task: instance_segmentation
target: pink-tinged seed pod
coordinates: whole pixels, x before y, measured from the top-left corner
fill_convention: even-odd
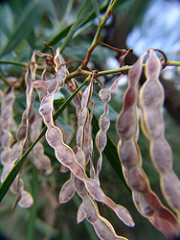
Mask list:
[[[99,153],[99,158],[97,163],[96,178],[99,183],[99,175],[102,167],[103,157],[102,153],[105,147],[107,142],[107,138],[106,133],[110,125],[109,114],[109,108],[107,103],[110,101],[111,95],[110,91],[108,89],[102,88],[99,93],[99,97],[102,102],[104,102],[104,111],[102,115],[100,116],[99,121],[99,130],[96,136],[95,142],[96,140],[96,146]]]
[[[137,166],[137,165],[139,161],[138,155],[137,154],[136,145],[131,139],[126,141],[125,141],[119,144],[121,145],[120,150],[120,156],[121,156],[120,160],[125,168],[128,169],[132,168],[133,167]]]
[[[158,138],[151,142],[150,148],[152,159],[153,157],[155,164],[156,162],[155,167],[157,170],[159,172],[163,174],[167,172],[168,171],[172,168],[172,160],[171,162],[172,157],[172,153],[169,145],[165,139],[163,138]]]
[[[105,88],[104,88],[100,90],[99,95],[100,100],[105,103],[106,101],[106,103],[110,101],[111,97],[109,90]]]
[[[168,143],[165,139],[164,134],[164,123],[162,111],[164,99],[164,91],[161,83],[159,79],[160,72],[162,67],[159,59],[153,50],[150,50],[149,57],[146,64],[145,69],[145,73],[147,80],[143,85],[140,91],[140,104],[143,112],[142,119],[142,128],[144,133],[150,141],[150,153],[153,164],[156,170],[158,171],[160,178],[161,189],[164,197],[168,203],[179,216],[180,212],[180,204],[179,200],[180,194],[180,182],[175,174],[172,169],[173,163],[173,157],[171,149]]]
[[[163,206],[159,199],[151,189],[148,179],[142,168],[142,160],[139,148],[137,144],[138,120],[138,113],[137,109],[138,95],[137,85],[141,74],[143,64],[143,60],[146,54],[145,52],[132,67],[128,74],[128,87],[124,95],[122,109],[117,120],[117,132],[120,138],[118,145],[118,152],[122,165],[123,174],[128,185],[131,188],[134,202],[139,212],[145,217],[159,230],[169,239],[172,239],[179,234],[179,223],[175,217],[167,208]],[[161,103],[163,99],[157,98],[157,104],[153,97],[155,88],[149,89],[142,88],[144,89],[140,91],[140,95],[141,105],[144,113],[146,108],[149,108],[149,113],[143,115],[141,125],[146,136],[149,137],[152,133],[156,140],[163,131],[162,117],[159,117],[159,113],[156,110],[157,105]],[[158,151],[157,145],[151,145],[151,154]],[[164,167],[157,156],[158,167],[162,169]],[[153,66],[148,68],[152,70],[157,69],[153,62]],[[165,160],[165,166],[169,166],[170,162]],[[171,155],[168,149],[167,151],[167,156]],[[157,72],[152,75],[157,77]],[[150,123],[149,118],[152,120]],[[148,61],[147,64],[151,64]],[[146,94],[143,94],[145,90]],[[157,96],[156,92],[154,96]],[[159,66],[157,66],[158,70]]]
[[[1,145],[3,149],[1,156],[1,162],[3,165],[3,169],[1,177],[1,182],[3,182],[8,175],[11,170],[14,166],[14,164],[17,159],[22,153],[23,149],[23,145],[25,141],[27,133],[27,127],[26,129],[28,119],[27,118],[27,114],[28,108],[30,111],[31,99],[31,95],[30,91],[31,87],[28,87],[27,95],[29,100],[27,102],[27,108],[23,114],[22,123],[18,131],[17,136],[17,142],[12,147],[11,145],[14,139],[12,135],[10,134],[12,125],[15,124],[13,117],[13,105],[15,98],[15,92],[12,86],[6,93],[1,95],[1,99],[2,103],[1,106],[1,127],[0,131],[2,132],[1,141]],[[28,192],[24,190],[23,180],[17,176],[10,188],[10,191],[15,194],[20,196],[20,200],[18,203],[20,207],[26,208],[31,206],[33,202],[32,196]],[[25,78],[27,84],[31,85],[29,78],[29,72],[27,71]]]
[[[21,198],[19,202],[18,203],[19,206],[23,208],[27,208],[31,207],[33,203],[33,199],[31,195],[31,194],[26,191],[22,191],[21,194]]]
[[[100,215],[96,204],[87,194],[83,199],[80,210],[78,211],[79,215],[78,216],[78,220],[80,220],[85,217],[93,226],[99,238],[103,240],[113,240],[118,239],[127,240],[126,238],[116,235],[113,226],[110,224],[111,223],[101,216]]]
[[[135,191],[137,191],[143,193],[146,191],[147,191],[148,185],[146,177],[143,170],[140,168],[136,166],[137,167],[134,167],[130,168],[127,175],[128,175],[127,178],[128,183],[131,188]]]
[[[105,240],[117,240],[119,239],[124,240],[128,240],[127,238],[120,236],[116,235],[112,230],[112,226],[105,218],[101,217],[102,218],[98,218],[95,222],[94,225],[93,225],[96,232],[100,239]]]
[[[68,202],[74,195],[75,193],[75,187],[74,178],[72,174],[71,177],[68,181],[66,181],[62,187],[60,192],[59,195],[59,202],[60,204]]]
[[[82,181],[77,178],[75,178],[75,184],[76,190],[78,194],[82,199],[87,196],[88,193],[83,181]]]
[[[85,218],[84,207],[83,206],[83,202],[82,202],[79,207],[78,209],[77,216],[77,223],[78,223],[82,222]]]

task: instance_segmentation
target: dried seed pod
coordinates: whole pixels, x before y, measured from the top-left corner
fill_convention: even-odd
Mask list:
[[[83,202],[82,202],[79,207],[78,209],[77,216],[77,223],[78,223],[82,222],[85,218],[85,215],[83,206]]]
[[[88,114],[87,120],[85,124],[84,131],[83,147],[83,151],[85,156],[85,164],[86,166],[89,162],[90,160],[90,165],[91,163],[91,161],[93,157],[93,148],[92,131],[92,127],[91,123],[92,121],[94,110],[93,108],[90,113],[91,114]],[[95,166],[92,166],[91,164],[90,168],[90,177],[93,172],[94,172],[93,167]]]
[[[160,176],[161,189],[166,200],[178,215],[180,214],[180,204],[179,200],[180,196],[180,181],[172,170],[173,160],[171,149],[168,143],[165,139],[164,134],[164,122],[162,113],[162,109],[164,100],[164,91],[159,79],[159,75],[161,70],[161,62],[152,49],[150,52],[145,69],[145,73],[147,79],[140,91],[140,104],[143,112],[142,119],[142,128],[145,135],[149,138],[150,142],[150,153],[152,161],[154,165]]]
[[[13,138],[11,134],[11,123],[13,119],[13,105],[15,98],[14,90],[12,87],[8,92],[4,93],[1,92],[1,115],[0,124],[1,142],[1,146],[3,149],[2,153],[1,154],[1,161],[2,165],[6,165],[6,164],[10,163],[9,157],[11,150],[11,145]],[[2,182],[2,179],[1,180]]]
[[[43,171],[45,170],[45,175],[48,175],[52,173],[51,161],[50,160],[44,153],[44,148],[40,140],[34,147],[32,150],[32,151],[29,156],[29,157],[31,161],[36,167],[38,170]],[[34,122],[31,125],[31,131],[30,138],[33,143],[39,135],[42,128],[42,118],[39,116],[41,115],[36,115],[35,118]]]
[[[123,239],[125,240],[126,238],[118,236],[115,232],[113,226],[104,218],[99,214],[99,211],[97,205],[93,199],[88,195],[87,191],[83,182],[76,178],[75,185],[76,183],[76,189],[79,195],[82,199],[82,202],[78,210],[77,216],[77,220],[78,224],[80,222],[86,218],[93,226],[99,238],[102,239],[106,240],[111,239]]]
[[[20,145],[21,147],[21,156],[29,143],[30,131],[30,126],[31,124],[34,120],[34,111],[33,107],[34,101],[35,96],[34,95],[32,82],[32,78],[30,69],[30,65],[28,65],[28,68],[25,75],[26,91],[26,108],[23,114],[22,118],[22,122],[17,132],[17,140],[18,140],[14,147],[15,150],[17,146],[17,153]],[[33,203],[31,195],[25,191],[25,194],[23,188],[17,187],[17,203],[20,202],[20,206],[23,207],[23,203],[25,208],[30,207],[32,204]],[[18,178],[17,183],[19,187],[20,175],[20,171],[18,175],[16,178]],[[14,158],[13,161],[16,161],[15,156],[11,156]],[[22,196],[25,200],[24,201],[23,198],[21,202],[21,198]],[[18,197],[19,195],[20,197],[20,198]],[[29,197],[29,201],[28,199]]]
[[[69,171],[69,168],[68,168],[63,165],[62,164],[59,171],[62,173],[65,173]]]
[[[18,203],[19,206],[23,208],[27,208],[31,207],[33,203],[33,199],[31,194],[28,192],[24,190],[21,192],[21,197]]]
[[[81,165],[83,167],[85,167],[87,163],[86,157],[83,150],[83,146],[86,144],[85,141],[86,140],[87,142],[87,139],[85,139],[85,127],[87,127],[86,124],[87,123],[89,118],[89,114],[88,105],[92,94],[93,84],[93,78],[92,78],[89,85],[86,88],[83,93],[81,98],[80,107],[78,105],[78,103],[76,103],[77,108],[76,109],[77,117],[78,117],[77,121],[78,125],[76,136],[77,149],[75,154],[78,161]],[[86,131],[88,130],[90,129],[86,129]],[[89,139],[90,141],[92,140],[90,139]],[[79,107],[79,110],[78,109]],[[87,138],[87,135],[86,136]]]
[[[88,115],[88,104],[92,94],[93,82],[91,78],[90,84],[88,86],[84,91],[81,100],[81,106],[78,113],[77,112],[78,118],[78,127],[76,137],[76,142],[78,147],[82,148],[83,144],[84,129],[86,121],[87,121]]]
[[[109,114],[109,108],[107,103],[109,102],[111,97],[110,93],[108,89],[101,89],[99,93],[99,96],[100,100],[104,102],[104,113],[100,116],[99,121],[99,130],[96,136],[95,142],[96,140],[96,146],[99,152],[99,158],[97,164],[96,178],[99,183],[99,175],[102,167],[102,163],[103,159],[102,153],[106,145],[107,141],[106,133],[110,125]]]
[[[78,124],[80,129],[78,134],[76,136],[77,144],[77,146],[79,142],[79,146],[81,145],[82,150],[84,153],[85,158],[85,162],[81,161],[83,165],[84,164],[87,165],[87,164],[91,158],[92,154],[93,146],[92,138],[92,134],[91,123],[93,115],[93,109],[89,115],[88,105],[87,107],[90,97],[91,99],[92,89],[93,86],[91,82],[91,87],[86,90],[86,93],[84,93],[84,97],[77,94],[76,95],[72,100],[75,106],[76,110],[76,114],[78,118],[81,118],[80,108],[85,108],[87,109],[86,114],[85,121],[81,122],[82,126],[80,126],[80,120],[78,120]],[[72,79],[68,82],[67,87],[68,91],[71,93],[73,93],[78,87],[78,85],[75,79]],[[81,107],[81,101],[82,97],[83,99],[84,105],[83,103]],[[83,129],[83,135],[80,134],[80,133]],[[87,96],[86,94],[87,92]]]
[[[100,215],[97,206],[93,200],[87,195],[87,196],[83,198],[83,202],[81,208],[82,209],[83,207],[84,214],[86,218],[93,226],[99,238],[103,240],[112,240],[119,239],[126,240],[128,239],[117,235],[116,234],[113,227],[112,226],[106,219],[101,216]]]
[[[19,131],[20,132],[22,133],[20,139],[17,143],[12,146],[14,147],[11,146],[13,139],[11,135],[11,126],[12,122],[14,125],[13,114],[13,105],[15,98],[14,88],[12,87],[4,94],[2,94],[1,98],[2,102],[1,109],[1,130],[2,134],[1,139],[1,144],[3,148],[3,151],[1,155],[1,163],[4,165],[1,177],[1,182],[3,182],[13,167],[15,162],[22,152],[23,151],[22,142],[26,136],[27,135],[22,132],[26,132],[26,127],[23,127],[27,124],[25,123],[26,121],[24,117],[24,119],[22,128],[20,127]],[[29,207],[32,205],[33,201],[32,197],[28,192],[24,190],[24,185],[22,179],[18,177],[16,177],[13,183],[10,188],[11,192],[20,196],[19,206],[25,208]],[[27,78],[28,72],[26,75],[26,80]],[[31,99],[29,99],[30,103]],[[21,129],[23,129],[23,131],[20,130]],[[26,116],[26,114],[23,115]]]
[[[61,189],[60,193],[59,194],[59,202],[60,204],[68,202],[74,195],[75,194],[75,190],[74,175],[71,174],[71,176],[69,180],[65,182]]]
[[[153,192],[150,187],[148,179],[145,173],[142,168],[142,160],[139,148],[137,144],[138,130],[137,93],[138,93],[137,86],[141,73],[143,64],[143,60],[146,54],[145,52],[139,59],[132,67],[128,74],[128,87],[124,95],[123,104],[122,110],[118,117],[117,122],[117,132],[120,138],[118,145],[118,152],[122,166],[123,173],[126,181],[129,187],[131,188],[134,202],[139,212],[151,222],[156,228],[164,233],[168,239],[171,239],[179,234],[179,225],[177,220],[173,214],[169,210],[163,206],[157,196]]]

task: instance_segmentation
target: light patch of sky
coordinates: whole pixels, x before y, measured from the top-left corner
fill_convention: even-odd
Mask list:
[[[110,70],[119,68],[119,61],[114,57],[111,56],[107,58],[106,63],[107,69],[108,69]],[[120,79],[118,83],[118,87],[121,87],[127,84],[127,76],[125,75],[123,75]],[[115,80],[117,78],[116,76]]]
[[[179,28],[180,20],[180,5],[173,3],[169,1],[159,0],[155,0],[148,9],[143,20],[141,24],[136,26],[128,37],[127,42],[128,47],[133,48],[135,53],[138,55],[140,55],[149,48],[158,48],[166,52],[169,58],[172,54],[177,56],[180,54],[174,54],[178,51],[180,51],[180,26]],[[175,60],[177,59],[172,59]]]
[[[123,74],[118,83],[118,87],[120,88],[126,85],[127,85],[127,75],[125,74],[124,76]]]
[[[107,66],[109,70],[119,68],[119,63],[117,59],[115,57],[111,56],[107,58],[106,63],[106,68]]]

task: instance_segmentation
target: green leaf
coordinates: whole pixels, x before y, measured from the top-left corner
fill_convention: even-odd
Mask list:
[[[8,4],[1,4],[0,7],[0,28],[1,34],[3,33],[8,37],[9,37],[12,30],[13,26],[14,19],[12,10],[11,9]]]
[[[0,201],[2,201],[2,200],[6,194],[12,183],[17,175],[29,153],[40,139],[43,137],[46,131],[47,127],[44,127],[40,134],[37,138],[31,145],[27,150],[16,163],[2,184],[1,183],[0,190]],[[73,94],[67,99],[64,103],[56,112],[53,118],[55,121],[58,117],[62,112],[68,105],[74,97],[79,91],[89,80],[88,77]]]
[[[39,21],[39,19],[45,9],[46,5],[46,1],[48,1],[49,0],[44,0],[43,3],[43,5],[41,0],[34,0],[34,1],[29,3],[27,7],[22,14],[22,16],[21,16],[17,26],[5,46],[2,50],[0,54],[2,56],[8,53],[14,49],[21,41],[27,37],[30,32]]]
[[[26,39],[27,39],[28,42],[32,49],[32,50],[35,49],[36,44],[35,43],[36,39],[34,30],[32,29],[28,35]]]
[[[48,46],[52,46],[59,42],[60,40],[66,36],[67,36],[68,33],[70,29],[73,24],[72,22],[71,24],[67,25],[62,29],[52,38],[47,42]],[[44,46],[43,46],[40,51],[43,51],[41,52],[45,51],[46,47]]]
[[[93,13],[94,12],[93,7],[91,1],[87,0],[85,0],[83,3],[82,7],[79,10],[76,17],[76,21],[75,21],[63,42],[61,48],[61,52],[63,51],[66,46],[72,38],[77,29],[84,25]],[[94,16],[95,18],[95,15]]]
[[[99,20],[100,23],[101,18],[98,4],[97,0],[91,0],[94,10]]]
[[[62,52],[73,36],[76,30],[74,29],[72,30],[73,25],[77,22],[72,22],[71,24],[67,25],[63,28],[51,39],[46,43],[50,46],[52,46],[56,44],[65,37],[66,37],[63,42],[61,48],[61,52]],[[80,22],[82,23],[77,27],[77,29],[83,26],[87,23],[93,20],[96,16],[95,12],[93,10],[92,13],[89,15],[88,16],[84,22]],[[103,6],[100,7],[100,11],[101,13],[105,11],[107,7],[108,3],[107,1]],[[40,51],[45,51],[46,47],[44,46],[43,46]],[[65,39],[69,38],[68,39],[68,40]],[[71,30],[71,34],[70,32]]]

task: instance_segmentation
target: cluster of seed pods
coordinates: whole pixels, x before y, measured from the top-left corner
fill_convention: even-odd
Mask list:
[[[1,101],[2,99],[1,116],[1,144],[3,148],[3,152],[1,154],[1,162],[3,165],[3,169],[1,177],[1,182],[3,182],[13,167],[17,160],[21,157],[28,147],[30,143],[30,141],[34,142],[40,132],[42,123],[42,119],[35,115],[33,106],[34,102],[34,97],[33,80],[35,79],[36,65],[35,61],[35,57],[33,54],[32,61],[28,66],[27,71],[25,75],[26,93],[26,108],[22,116],[22,121],[20,126],[15,128],[16,124],[13,118],[13,105],[15,98],[15,91],[12,86],[5,94],[2,94]],[[27,208],[33,205],[33,199],[30,193],[24,190],[24,184],[22,178],[20,178],[20,175],[23,168],[22,168],[9,189],[17,196],[16,200],[14,208],[18,202],[19,207]],[[31,159],[35,166],[41,171],[45,170],[45,174],[47,175],[51,173],[52,169],[50,161],[46,155],[44,155],[44,150],[42,145],[39,141],[31,152],[27,160]],[[16,135],[17,139],[14,139],[11,135],[11,131],[14,127],[14,135]]]
[[[72,174],[71,173],[71,178],[64,184],[60,192],[60,203],[68,201],[73,195],[75,190],[81,198],[82,202],[78,209],[77,218],[78,224],[86,218],[93,226],[96,232],[100,239],[126,239],[117,235],[116,234],[113,228],[109,222],[99,214],[98,208],[96,203],[90,195],[89,195],[83,182]],[[92,79],[88,87],[84,91],[81,100],[78,96],[74,101],[76,107],[76,111],[78,119],[77,139],[76,137],[77,146],[75,150],[76,157],[81,166],[85,168],[89,161],[92,155],[91,153],[92,149],[91,144],[92,141],[91,136],[91,123],[93,111],[89,114],[88,109],[88,103],[91,97],[92,91],[92,86],[93,82]],[[94,168],[92,161],[91,160],[90,169],[90,174],[92,178],[95,177],[95,173]],[[81,153],[77,152],[81,151]]]
[[[141,125],[144,133],[150,141],[150,152],[151,158],[156,169],[160,176],[161,188],[164,196],[168,203],[177,214],[180,215],[180,182],[178,178],[175,174],[172,169],[173,162],[171,149],[169,145],[164,136],[164,122],[162,114],[162,110],[164,99],[164,93],[163,88],[158,78],[161,70],[161,64],[159,59],[158,59],[153,51],[151,51],[145,68],[145,72],[147,79],[140,92],[140,103],[143,113],[141,121]]]
[[[72,185],[74,184],[76,189],[76,191],[81,198],[82,202],[78,209],[77,220],[78,223],[86,218],[93,226],[96,232],[100,239],[127,239],[117,235],[114,230],[111,224],[104,218],[100,214],[96,203],[92,196],[88,193],[84,184],[80,179],[74,177],[75,184],[73,183],[71,181],[71,186],[69,186],[70,182],[72,178],[66,183],[64,184],[61,190],[60,195],[61,196],[73,191],[67,191],[67,189],[72,189]],[[79,147],[84,150],[85,156],[84,161],[82,161],[81,155],[77,154],[76,150],[76,157],[79,163],[86,168],[90,156],[92,156],[91,151],[92,151],[91,142],[92,142],[91,135],[91,122],[93,114],[93,110],[89,115],[88,108],[88,103],[91,97],[92,91],[92,87],[93,79],[91,79],[89,86],[85,89],[82,95],[81,101],[75,101],[77,115],[78,117],[78,128],[77,133],[81,131],[81,134],[77,134],[77,144],[79,144]],[[100,185],[99,180],[99,173],[101,169],[102,158],[97,161],[100,167],[97,170],[98,174],[95,174],[94,166],[91,158],[90,163],[90,176],[97,181],[98,185]],[[101,147],[99,140],[101,136],[101,131],[106,131],[108,127],[105,125],[104,130],[102,126],[105,120],[102,120],[102,116],[100,123],[100,127],[101,129],[96,137],[96,141],[99,148],[100,155],[102,155],[102,151],[106,144],[106,140],[104,143],[104,147]],[[107,95],[108,90],[102,89],[100,92],[100,96],[104,101],[106,105],[108,100]],[[106,106],[105,111],[104,115],[106,114],[105,118],[109,123],[108,114],[108,106]]]
[[[76,94],[73,100],[76,109],[77,121],[76,145],[73,149],[64,142],[62,129],[53,120],[54,109],[53,102],[55,93],[64,87],[66,77],[68,73],[58,47],[55,57],[35,50],[25,76],[26,90],[26,108],[22,117],[22,122],[17,132],[17,142],[12,145],[13,138],[11,134],[11,129],[14,123],[12,109],[15,97],[13,87],[8,89],[6,93],[1,96],[2,101],[1,120],[1,143],[3,150],[1,154],[1,162],[3,166],[1,181],[4,181],[16,161],[24,152],[27,148],[30,142],[34,142],[39,135],[42,124],[42,117],[47,129],[45,136],[48,143],[54,150],[56,158],[61,164],[60,172],[65,172],[70,171],[70,178],[62,187],[59,194],[59,204],[66,203],[77,193],[82,201],[77,213],[77,222],[79,223],[85,219],[91,223],[99,238],[104,240],[127,239],[116,234],[110,222],[100,215],[96,201],[97,202],[103,203],[113,210],[119,218],[127,225],[133,227],[134,223],[127,209],[119,204],[114,203],[111,199],[106,196],[100,186],[99,176],[102,166],[103,156],[102,154],[107,142],[106,134],[110,124],[108,103],[111,97],[111,93],[117,88],[118,78],[109,89],[104,88],[100,90],[99,95],[100,100],[104,103],[104,111],[99,120],[99,130],[95,138],[96,145],[99,155],[96,168],[94,167],[93,154],[92,126],[93,110],[91,112],[88,107],[92,97],[93,87],[94,73],[91,73],[88,78],[89,82],[82,94]],[[180,226],[178,221],[174,214],[163,205],[151,188],[147,177],[142,167],[142,159],[139,148],[137,143],[139,131],[138,100],[138,82],[142,72],[143,62],[147,54],[148,58],[145,64],[145,74],[147,79],[140,91],[140,106],[142,110],[141,125],[143,131],[145,135],[150,141],[150,154],[154,165],[160,176],[161,188],[165,198],[174,211],[179,215],[180,211],[180,205],[179,201],[180,193],[180,185],[179,180],[172,170],[172,153],[169,145],[165,139],[164,134],[164,123],[162,114],[162,110],[164,98],[164,92],[158,78],[161,70],[161,63],[153,50],[149,50],[149,53],[145,52],[131,68],[128,74],[128,87],[124,95],[122,110],[118,117],[116,127],[120,139],[117,147],[125,179],[132,192],[133,200],[139,212],[146,218],[169,239],[172,240],[180,235]],[[39,141],[34,147],[28,157],[38,169],[48,175],[52,172],[51,162],[44,153],[43,144]],[[24,189],[23,181],[19,174],[14,181],[11,187],[11,191],[17,195],[17,201],[18,205],[25,208],[31,206],[33,202],[32,196]],[[46,60],[41,80],[36,80],[36,73],[38,65],[36,61],[36,55]],[[35,115],[33,107],[34,97],[34,93],[33,88],[39,91],[40,102],[39,115]],[[67,85],[67,89],[71,93],[79,87],[75,79],[70,79]],[[54,71],[49,77],[53,76],[51,80],[46,80],[46,68],[49,62],[51,63]],[[90,178],[86,175],[87,170],[90,174]]]
[[[115,204],[111,199],[106,196],[100,187],[98,181],[93,178],[88,178],[85,171],[87,162],[91,155],[91,148],[87,149],[84,143],[85,141],[92,142],[88,135],[91,128],[90,124],[92,116],[88,111],[88,105],[92,91],[93,77],[80,99],[76,98],[78,122],[78,127],[76,140],[77,144],[74,150],[64,143],[62,130],[55,125],[53,119],[53,104],[54,94],[63,87],[67,71],[64,65],[60,65],[64,62],[60,54],[60,49],[57,49],[54,59],[55,67],[55,77],[46,84],[42,85],[47,87],[46,90],[42,87],[43,91],[47,92],[41,100],[40,108],[39,111],[47,128],[45,136],[48,143],[55,151],[55,155],[57,159],[65,168],[70,170],[71,174],[70,178],[63,186],[60,192],[59,199],[59,203],[67,202],[74,195],[75,191],[82,197],[83,205],[83,209],[84,216],[88,216],[89,207],[87,205],[88,201],[90,205],[96,201],[102,202],[112,209],[124,223],[130,226],[134,226],[134,223],[127,209],[119,204]],[[91,215],[96,219],[94,221],[90,221],[101,239],[127,239],[116,235],[110,223],[102,218],[96,210],[96,216]],[[85,186],[81,189],[85,192],[86,197],[79,193],[78,189],[78,185]],[[111,234],[111,238],[107,238],[103,231],[107,231],[107,236]],[[40,86],[41,84],[36,83],[36,86]],[[90,217],[86,217],[87,220],[91,219]],[[92,199],[89,201],[86,199]],[[86,203],[84,206],[84,200]]]
[[[169,239],[173,239],[179,235],[180,227],[176,218],[160,201],[156,195],[151,189],[148,179],[142,168],[142,160],[139,147],[137,143],[138,137],[138,113],[137,109],[138,95],[138,83],[142,70],[143,64],[143,60],[146,54],[145,52],[132,67],[128,74],[128,88],[124,95],[123,106],[117,120],[117,132],[120,138],[118,145],[118,152],[122,166],[124,176],[126,181],[132,192],[134,202],[139,212],[145,217],[159,230]],[[157,80],[161,65],[156,55],[153,50],[150,50],[150,55],[146,64],[147,66],[146,75],[152,81],[148,81],[144,84],[150,85],[147,88],[143,87],[140,94],[141,106],[144,112],[142,123],[143,128],[146,135],[155,134],[152,136],[157,136],[162,134],[162,115],[159,114],[162,105],[158,105],[163,101],[161,86],[156,92],[157,86],[154,84]],[[165,139],[158,144],[159,140],[154,144],[152,139],[151,148],[152,156],[157,158],[156,164],[161,163],[162,168],[168,170],[167,161],[164,159],[170,146],[164,145]],[[160,94],[160,98],[156,96]]]
[[[27,87],[26,93],[27,97],[27,107],[23,114],[22,121],[21,125],[17,131],[17,141],[13,146],[11,142],[13,139],[10,134],[11,130],[9,129],[10,125],[13,121],[13,114],[12,107],[15,97],[14,93],[13,88],[6,94],[2,98],[2,104],[1,123],[2,133],[3,136],[1,140],[1,143],[5,148],[1,155],[1,161],[4,166],[1,178],[2,183],[3,182],[13,167],[17,159],[22,155],[24,151],[27,146],[29,134],[30,124],[32,120],[34,115],[32,109],[33,100],[32,91],[32,87],[30,81],[30,72],[29,67],[25,76],[25,80]],[[24,184],[22,179],[19,174],[15,179],[10,188],[11,192],[13,192],[17,197],[15,205],[18,203],[19,207],[27,208],[31,206],[33,202],[33,199],[30,193],[24,190]],[[9,132],[7,136],[7,131],[3,132],[6,128]],[[6,139],[7,142],[4,142],[3,138]],[[4,129],[4,124],[6,126]]]

